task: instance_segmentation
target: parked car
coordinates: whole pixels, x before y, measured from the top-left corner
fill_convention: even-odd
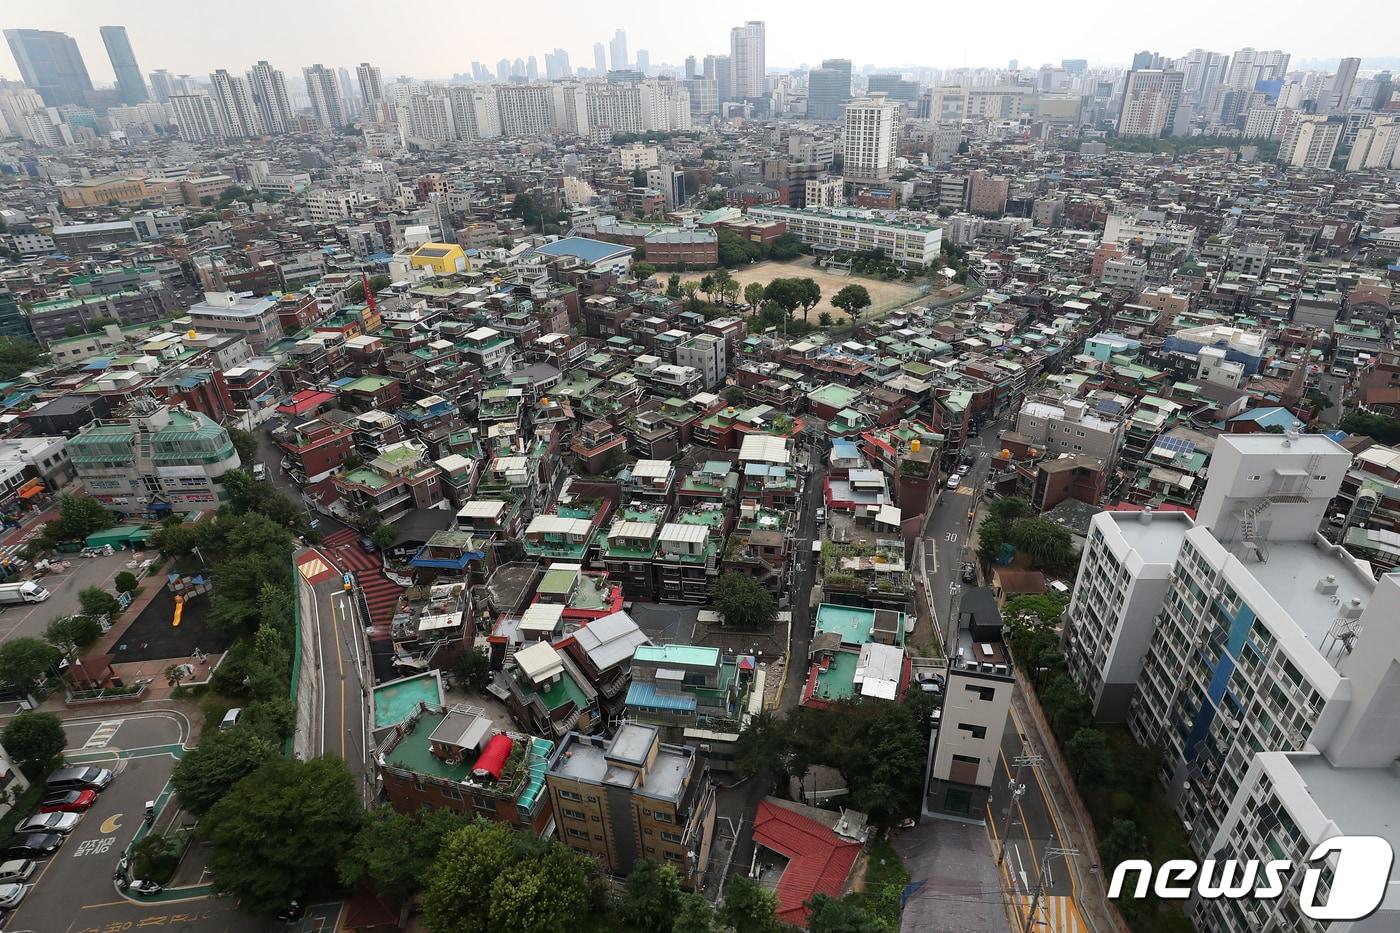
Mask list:
[[[826,520],[826,509],[823,507],[819,507],[816,511],[816,522],[820,524]]]
[[[961,485],[962,477],[962,473],[955,473],[954,475],[950,476],[946,484],[946,488],[950,490],[956,490]]]
[[[33,815],[16,826],[15,833],[39,833],[50,832],[65,835],[73,830],[81,819],[80,814],[71,812],[47,812]]]
[[[39,809],[39,813],[75,813],[85,811],[91,807],[96,801],[96,792],[89,789],[54,792],[50,794],[43,799]]]
[[[358,543],[361,549],[368,553],[376,553],[379,549],[372,537],[363,535],[358,538]]]
[[[266,467],[263,463],[259,462],[253,464],[252,472],[255,480],[261,481],[266,479],[267,475]]]
[[[3,856],[7,859],[30,859],[45,858],[53,854],[62,843],[64,837],[53,833],[35,833],[14,836],[4,845]]]
[[[47,780],[47,788],[49,792],[87,789],[99,791],[110,785],[114,773],[104,768],[78,766],[59,769],[50,774]]]
[[[0,864],[0,884],[19,883],[27,881],[35,872],[37,868],[37,863],[29,859],[11,859]]]
[[[0,884],[0,908],[12,908],[18,905],[23,898],[26,889],[26,885],[15,883]]]
[[[919,688],[922,692],[936,694],[942,693],[945,683],[944,679],[940,675],[924,672],[926,673],[919,673],[916,678]]]
[[[976,567],[973,563],[965,562],[960,565],[960,576],[963,582],[968,583],[975,583],[977,578]]]
[[[242,716],[243,712],[243,708],[232,708],[227,711],[220,723],[219,727],[219,731],[226,731],[232,728],[238,724]]]

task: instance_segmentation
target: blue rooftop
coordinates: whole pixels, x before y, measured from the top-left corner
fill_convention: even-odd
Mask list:
[[[559,240],[536,248],[532,252],[555,256],[568,256],[575,257],[588,264],[593,265],[612,259],[622,258],[631,255],[634,251],[632,247],[581,237],[566,237]]]
[[[860,456],[859,449],[855,443],[848,440],[838,438],[832,440],[831,447],[831,455],[833,459],[853,459]]]
[[[658,691],[654,683],[634,682],[630,684],[626,700],[626,705],[660,710],[694,712],[697,704],[695,698]]]
[[[1298,417],[1284,407],[1265,407],[1250,410],[1229,420],[1233,422],[1254,422],[1263,427],[1277,426],[1286,429],[1290,428]]]

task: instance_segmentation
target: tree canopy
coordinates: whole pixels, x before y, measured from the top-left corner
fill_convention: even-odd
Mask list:
[[[62,494],[59,499],[60,515],[46,524],[43,536],[54,542],[83,541],[91,534],[114,526],[117,522],[116,516],[95,500],[85,496]]]
[[[364,884],[393,903],[401,903],[421,889],[447,836],[467,824],[468,818],[449,810],[433,809],[424,811],[418,819],[402,814],[388,806],[380,806],[370,811],[356,835],[352,846],[342,859],[338,869],[341,883],[351,888]]]
[[[206,814],[200,829],[214,844],[210,865],[216,891],[235,896],[242,908],[258,913],[274,912],[294,899],[304,899],[332,889],[337,881],[336,866],[343,852],[350,848],[364,816],[357,784],[341,758],[320,757],[309,760],[272,760],[233,786]]]
[[[0,338],[0,380],[10,380],[30,369],[48,363],[49,356],[40,345],[32,341],[6,336]]]
[[[26,774],[34,777],[42,773],[44,767],[63,751],[66,744],[66,738],[60,718],[51,713],[30,711],[21,713],[6,724],[0,736],[0,743]]]
[[[738,629],[751,630],[770,629],[776,619],[777,607],[776,602],[768,590],[744,574],[732,572],[722,575],[714,587],[713,602],[715,609],[722,614],[725,626]]]
[[[858,322],[865,308],[871,307],[872,301],[868,291],[864,286],[857,284],[849,284],[840,289],[831,300],[832,305],[846,312],[853,322]]]
[[[176,766],[171,776],[171,781],[183,806],[196,815],[204,815],[238,783],[277,755],[277,747],[244,723],[231,729],[211,732],[205,735],[198,746],[188,752]]]
[[[31,637],[16,637],[0,644],[0,682],[24,694],[31,693],[41,685],[49,668],[61,659],[60,650],[40,639]]]
[[[1350,411],[1339,421],[1339,428],[1351,434],[1368,436],[1385,445],[1400,444],[1400,419],[1380,414],[1361,411]]]

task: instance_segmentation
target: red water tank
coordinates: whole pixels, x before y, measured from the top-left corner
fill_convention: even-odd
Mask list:
[[[472,768],[472,774],[475,779],[496,781],[500,780],[502,770],[508,760],[513,747],[512,739],[503,733],[497,733],[488,742]]]

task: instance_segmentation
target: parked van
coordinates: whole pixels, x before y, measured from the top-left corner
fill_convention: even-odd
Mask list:
[[[51,773],[47,780],[47,791],[52,792],[89,789],[99,791],[107,787],[113,779],[113,773],[108,769],[86,766],[60,768]]]

